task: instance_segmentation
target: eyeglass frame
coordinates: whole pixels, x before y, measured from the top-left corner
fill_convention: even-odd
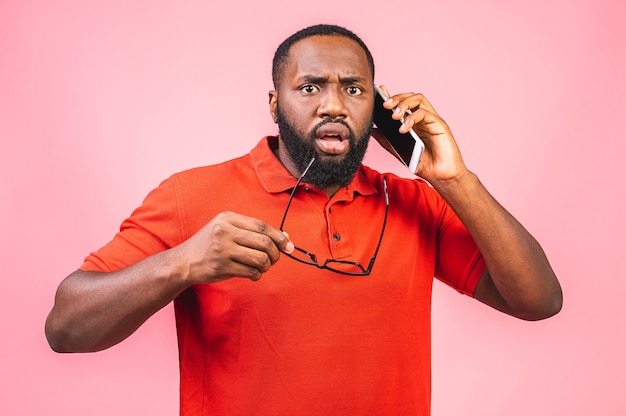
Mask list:
[[[336,259],[326,259],[322,265],[317,260],[316,255],[294,245],[294,249],[302,253],[312,261],[305,260],[283,251],[282,253],[299,262],[340,274],[352,276],[368,276],[370,275],[382,242],[388,216],[389,206],[389,201],[386,177],[382,177],[385,202],[385,214],[379,239],[374,253],[370,260],[366,269],[358,262]],[[280,225],[279,229],[282,233],[287,214],[296,191],[315,159],[314,157],[301,174],[291,192]],[[334,268],[330,265],[334,263],[353,266],[361,270],[361,272],[350,272]]]

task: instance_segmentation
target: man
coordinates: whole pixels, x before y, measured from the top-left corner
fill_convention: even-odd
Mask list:
[[[526,320],[545,319],[561,310],[561,288],[540,246],[525,229],[498,204],[465,165],[450,130],[423,95],[406,93],[393,96],[384,104],[398,120],[409,110],[400,131],[416,130],[427,146],[416,174],[431,183],[385,175],[361,165],[370,134],[382,139],[372,128],[374,65],[368,49],[355,34],[337,26],[317,25],[296,33],[279,46],[273,62],[274,90],[269,93],[270,113],[279,127],[279,136],[265,138],[246,156],[214,166],[194,169],[171,176],[147,197],[109,244],[87,258],[82,267],[62,281],[45,327],[51,347],[57,351],[97,351],[124,340],[155,312],[174,300],[180,351],[181,381],[181,415],[388,414],[427,415],[430,411],[430,299],[433,276],[501,311]]]

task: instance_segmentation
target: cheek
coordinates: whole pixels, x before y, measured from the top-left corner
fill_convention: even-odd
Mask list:
[[[349,108],[350,115],[354,123],[360,126],[366,125],[372,122],[373,114],[373,102],[371,103],[357,102]]]
[[[369,130],[372,126],[373,119],[372,115],[368,113],[364,113],[363,115],[357,118],[353,118],[354,128],[357,133],[363,134]]]
[[[312,123],[310,119],[305,119],[297,115],[291,121],[292,128],[302,137],[308,137],[314,128],[314,123]]]
[[[294,126],[297,130],[304,138],[308,139],[315,134],[315,130],[317,126],[321,120],[314,117],[306,117],[301,114],[294,116]]]
[[[281,112],[288,121],[295,127],[301,130],[305,129],[316,122],[317,111],[317,104],[313,102],[315,100],[290,100],[289,106],[285,105],[280,107]]]

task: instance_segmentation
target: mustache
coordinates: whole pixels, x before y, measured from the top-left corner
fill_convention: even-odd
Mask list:
[[[310,136],[314,138],[316,133],[318,129],[325,125],[330,123],[341,124],[347,128],[350,134],[350,138],[354,137],[354,133],[351,127],[342,118],[326,118],[314,126],[311,131]]]

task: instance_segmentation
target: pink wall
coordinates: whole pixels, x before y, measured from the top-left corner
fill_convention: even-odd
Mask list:
[[[270,1],[219,7],[208,1],[43,1],[3,0],[0,5],[0,254],[3,271],[0,322],[0,415],[177,414],[177,361],[172,309],[168,306],[125,342],[105,352],[83,355],[56,355],[47,348],[42,327],[59,281],[112,236],[121,220],[167,175],[188,167],[216,162],[244,153],[263,135],[276,131],[266,108],[272,51],[283,38],[303,26],[323,21],[345,25],[362,35],[377,59],[377,79],[393,91],[411,90],[424,92],[451,126],[470,166],[490,189],[541,241],[565,287],[565,306],[559,317],[532,325],[506,317],[437,284],[434,295],[433,415],[626,415],[626,336],[622,296],[626,289],[625,249],[626,73],[626,9],[624,1],[592,0],[503,2],[498,0],[383,3],[325,0],[310,3]],[[378,169],[402,170],[373,146],[367,161]]]

